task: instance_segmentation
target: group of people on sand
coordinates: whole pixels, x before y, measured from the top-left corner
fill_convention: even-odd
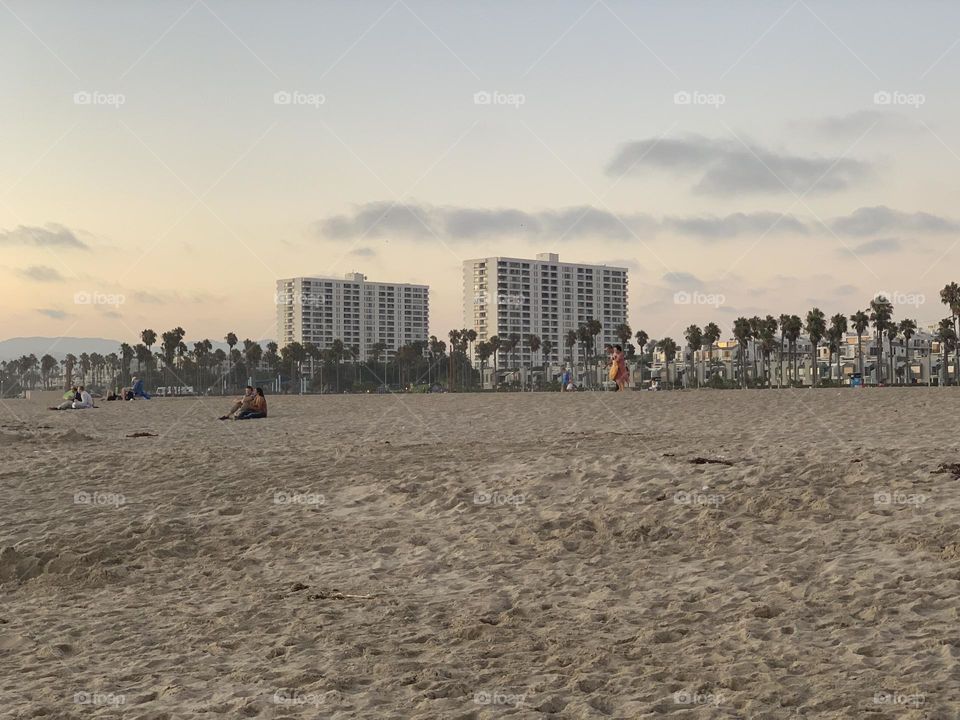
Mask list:
[[[63,402],[58,405],[48,408],[52,410],[86,409],[95,407],[92,395],[83,385],[72,387],[63,394]]]
[[[615,383],[617,391],[625,390],[630,380],[630,372],[626,360],[625,354],[621,345],[611,345],[607,344],[605,347],[607,358],[608,375],[609,379]]]
[[[119,392],[109,394],[106,399],[109,401],[119,400],[126,401],[137,399],[142,399],[149,400],[153,397],[145,391],[143,379],[133,376],[131,386],[120,389]]]
[[[244,395],[235,402],[227,413],[219,418],[219,420],[227,420],[231,419],[238,420],[267,418],[267,404],[262,388],[246,385]]]
[[[63,395],[63,402],[48,409],[52,410],[84,409],[97,407],[94,403],[93,396],[83,385],[70,387]],[[116,392],[111,391],[104,399],[108,401],[143,399],[149,400],[153,397],[144,389],[144,381],[136,376],[132,376],[132,386],[123,388]]]

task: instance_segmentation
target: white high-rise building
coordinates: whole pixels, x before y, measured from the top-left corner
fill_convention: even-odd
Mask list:
[[[276,293],[277,313],[277,341],[280,348],[294,341],[302,344],[311,343],[324,350],[339,338],[347,348],[359,347],[359,360],[364,361],[370,357],[374,344],[382,341],[386,346],[385,357],[392,357],[398,348],[416,341],[427,341],[429,318],[429,286],[368,281],[365,275],[351,272],[342,279],[325,277],[300,277],[278,280]]]
[[[616,328],[627,321],[628,270],[622,267],[559,262],[558,254],[546,253],[531,259],[492,257],[468,260],[463,263],[465,328],[476,330],[478,342],[496,335],[503,341],[514,333],[521,338],[518,352],[512,355],[523,365],[539,362],[562,362],[570,356],[565,342],[568,331],[577,329],[591,319],[599,320],[604,328],[597,340],[599,351],[604,343],[618,343]],[[531,334],[551,343],[553,348],[548,356],[530,351],[528,338]],[[574,362],[582,360],[579,342],[573,349]]]

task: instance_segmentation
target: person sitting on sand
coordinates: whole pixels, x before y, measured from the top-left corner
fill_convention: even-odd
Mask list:
[[[86,409],[95,407],[92,396],[85,388],[84,386],[79,386],[79,393],[80,399],[73,402],[72,407],[74,409]]]
[[[144,386],[144,381],[136,376],[133,376],[132,397],[135,398],[142,398],[148,400],[150,400],[152,396],[145,391]]]
[[[253,402],[250,409],[240,412],[236,417],[237,420],[248,419],[267,418],[267,406],[265,397],[261,388],[257,387]]]
[[[233,404],[227,414],[220,417],[219,420],[228,420],[240,413],[250,410],[256,395],[253,387],[248,384],[245,388],[244,395]]]
[[[74,402],[81,400],[81,397],[77,386],[74,386],[64,393],[63,398],[63,402],[59,405],[50,407],[51,410],[64,410],[73,409]]]

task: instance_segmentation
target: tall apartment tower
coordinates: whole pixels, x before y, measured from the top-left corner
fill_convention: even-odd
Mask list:
[[[282,347],[292,342],[311,343],[324,350],[339,338],[347,348],[359,347],[359,361],[369,359],[374,343],[383,342],[386,346],[386,356],[392,357],[398,348],[416,341],[426,341],[428,337],[429,313],[429,286],[398,283],[371,282],[361,273],[349,273],[343,279],[324,277],[298,277],[278,280],[276,287],[277,321],[277,343]]]
[[[467,260],[463,263],[464,283],[464,326],[477,332],[478,342],[496,335],[504,339],[515,333],[522,339],[516,357],[524,365],[534,362],[561,362],[570,357],[565,342],[568,331],[577,329],[589,319],[599,320],[603,327],[598,343],[617,343],[616,327],[627,322],[628,273],[627,268],[560,262],[558,254],[546,253],[531,259],[492,257]],[[549,356],[531,353],[527,337],[532,334],[551,342],[553,348]],[[573,349],[574,362],[583,360],[578,343]]]

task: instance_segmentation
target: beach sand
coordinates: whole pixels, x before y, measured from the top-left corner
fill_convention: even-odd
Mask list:
[[[102,404],[98,410],[54,413],[26,401],[4,401],[0,410],[0,716],[19,718],[351,718],[657,718],[949,718],[960,709],[960,480],[937,467],[960,461],[954,420],[960,410],[960,390],[907,389],[399,396],[271,397],[269,420],[217,422],[229,403],[221,399],[176,399]]]

